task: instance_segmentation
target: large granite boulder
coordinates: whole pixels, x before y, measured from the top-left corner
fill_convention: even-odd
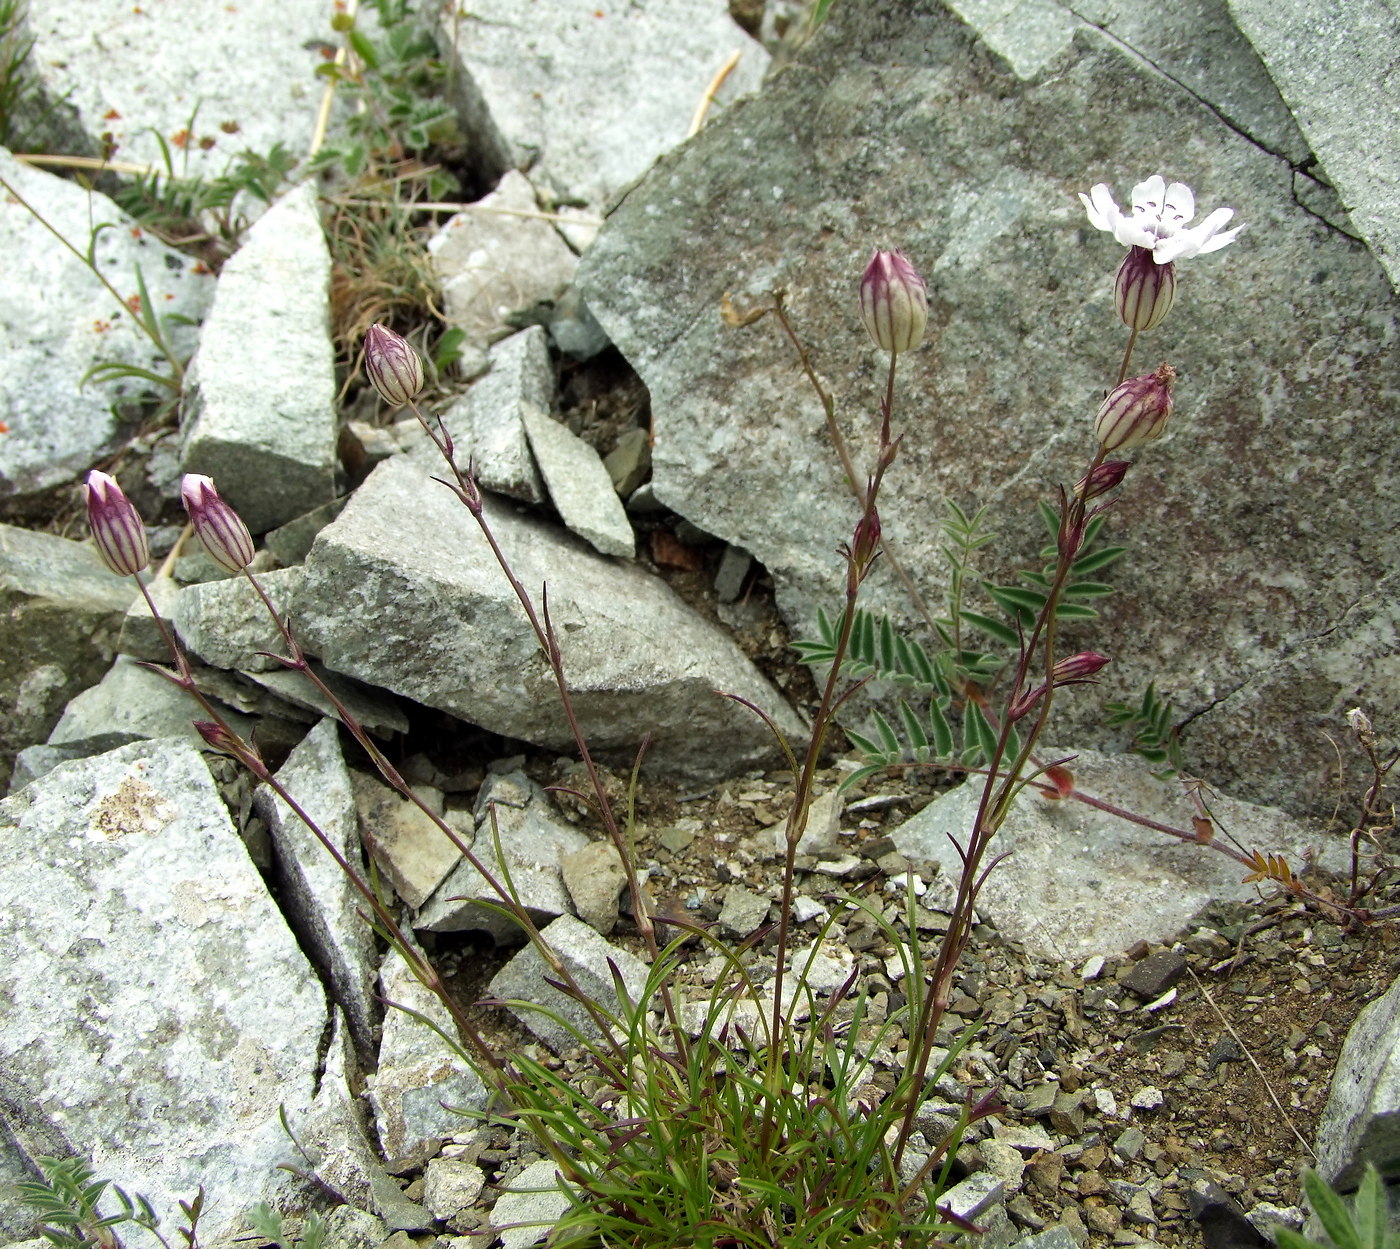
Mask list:
[[[0,851],[7,866],[0,880],[0,1136],[7,1132],[30,1163],[38,1156],[84,1157],[100,1176],[148,1197],[163,1219],[180,1217],[176,1203],[206,1191],[202,1237],[210,1244],[225,1243],[240,1229],[244,1213],[258,1202],[305,1195],[282,1167],[305,1164],[278,1117],[283,1109],[294,1129],[311,1110],[319,1076],[317,1051],[327,1024],[326,997],[251,861],[199,754],[183,740],[133,743],[98,758],[61,765],[0,805]]]
[[[1177,308],[1138,344],[1137,372],[1168,359],[1180,370],[1176,414],[1166,441],[1141,450],[1109,530],[1132,549],[1111,576],[1121,590],[1094,625],[1065,631],[1065,646],[1091,645],[1113,656],[1105,697],[1133,697],[1151,678],[1175,700],[1190,763],[1241,796],[1319,812],[1336,802],[1325,781],[1334,756],[1322,734],[1359,702],[1383,722],[1400,714],[1400,689],[1388,674],[1398,631],[1376,584],[1397,571],[1395,301],[1383,269],[1362,245],[1298,204],[1296,172],[1118,39],[1060,10],[1072,29],[1040,60],[1014,65],[938,1],[837,6],[804,58],[660,165],[622,200],[580,266],[579,285],[592,310],[650,388],[654,418],[654,492],[662,502],[767,564],[789,621],[810,634],[818,607],[838,608],[843,569],[832,552],[857,520],[815,400],[771,318],[737,331],[720,316],[726,291],[742,309],[785,287],[796,328],[838,399],[840,419],[860,464],[871,460],[886,358],[869,344],[856,317],[854,287],[872,246],[902,245],[930,282],[929,340],[900,363],[895,421],[909,432],[882,499],[885,534],[935,612],[948,585],[939,532],[944,500],[992,506],[1000,541],[978,568],[993,578],[1036,561],[1045,536],[1033,504],[1079,476],[1091,455],[1091,417],[1118,369],[1127,334],[1112,312],[1112,282],[1122,249],[1087,222],[1076,194],[1106,180],[1124,200],[1133,184],[1155,171],[1193,183],[1205,211],[1227,202],[1248,228],[1228,251],[1181,263]],[[1065,700],[1067,732],[1089,745],[1118,746],[1093,699]],[[910,600],[887,564],[871,581],[871,604],[914,622]],[[1284,660],[1298,669],[1289,702],[1279,706],[1268,683]]]

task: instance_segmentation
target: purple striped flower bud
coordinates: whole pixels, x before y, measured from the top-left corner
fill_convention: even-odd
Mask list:
[[[927,322],[928,306],[925,282],[900,250],[878,250],[874,252],[860,283],[860,312],[863,323],[873,341],[882,350],[895,353],[913,350],[923,339]]]
[[[149,549],[144,525],[139,514],[113,477],[96,470],[89,472],[85,487],[88,520],[97,549],[105,565],[119,576],[135,575],[149,565]]]
[[[1111,391],[1097,412],[1095,420],[1095,434],[1104,453],[1123,450],[1158,438],[1164,431],[1172,409],[1171,391],[1176,375],[1171,366],[1164,364],[1153,373],[1129,379]]]
[[[1172,262],[1156,263],[1153,252],[1145,248],[1133,246],[1119,267],[1115,283],[1115,302],[1119,316],[1129,328],[1138,331],[1150,330],[1162,322],[1173,305],[1176,287],[1175,267]]]
[[[1101,654],[1093,652],[1083,652],[1068,657],[1057,662],[1052,669],[1052,676],[1055,686],[1086,682],[1110,662],[1109,658]]]
[[[254,544],[248,529],[234,509],[221,498],[210,477],[187,473],[182,479],[181,490],[182,501],[195,530],[211,559],[221,567],[232,573],[243,571],[254,557]]]
[[[1132,463],[1124,461],[1106,461],[1076,483],[1074,490],[1075,496],[1086,502],[1099,497],[1121,484]]]
[[[424,382],[422,362],[414,348],[401,336],[384,326],[375,324],[366,331],[364,346],[366,371],[372,384],[384,400],[392,406],[405,405],[422,390]]]

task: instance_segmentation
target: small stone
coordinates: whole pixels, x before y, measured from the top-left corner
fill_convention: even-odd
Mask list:
[[[1026,1163],[1020,1152],[1005,1142],[989,1138],[977,1146],[988,1171],[1002,1181],[1008,1194],[1019,1194],[1023,1188]]]
[[[1137,1126],[1130,1126],[1122,1132],[1114,1143],[1114,1151],[1118,1156],[1126,1161],[1135,1160],[1141,1152],[1146,1141],[1145,1135]]]
[[[1027,1168],[1027,1174],[1031,1185],[1044,1196],[1051,1197],[1058,1193],[1064,1166],[1064,1159],[1059,1154],[1047,1153],[1032,1159]]]
[[[1047,1223],[1036,1211],[1026,1194],[1018,1193],[1007,1202],[1007,1210],[1013,1221],[1019,1226],[1032,1232],[1040,1231]],[[1029,1238],[1020,1242],[1023,1246],[1029,1243]]]
[[[829,915],[828,908],[821,903],[804,895],[799,895],[793,899],[792,912],[795,922],[802,923]]]
[[[1165,1103],[1165,1098],[1161,1090],[1153,1086],[1142,1086],[1132,1096],[1129,1103],[1135,1108],[1141,1110],[1151,1110],[1156,1109]]]
[[[1141,998],[1150,1000],[1158,998],[1170,988],[1186,973],[1187,963],[1184,957],[1172,950],[1159,949],[1135,964],[1119,979],[1121,983]]]
[[[1102,955],[1093,955],[1082,966],[1079,973],[1081,981],[1091,982],[1099,978],[1103,973],[1106,961]]]
[[[728,887],[718,923],[730,935],[736,937],[746,936],[765,922],[769,911],[770,901],[767,897],[758,895],[742,886],[736,885]]]
[[[1010,1145],[1023,1154],[1034,1154],[1043,1150],[1047,1156],[1055,1147],[1054,1141],[1044,1129],[1038,1126],[1026,1126],[1003,1123],[999,1118],[993,1121],[994,1138]]]
[[[485,1178],[479,1166],[469,1162],[438,1157],[428,1163],[424,1179],[423,1200],[436,1219],[448,1220],[475,1203],[484,1188]]]
[[[751,556],[740,548],[731,545],[726,547],[715,576],[714,587],[717,599],[722,603],[732,603],[738,599],[753,561]]]
[[[651,469],[650,437],[647,430],[634,427],[623,432],[617,440],[612,451],[604,458],[603,463],[617,493],[628,498],[639,486]]]
[[[553,502],[566,526],[577,533],[602,554],[632,558],[635,553],[635,538],[630,522],[595,449],[542,409],[528,404],[522,406],[521,413],[528,440]]]
[[[492,1210],[490,1225],[498,1231],[504,1249],[526,1249],[547,1237],[556,1222],[570,1207],[570,1199],[560,1186],[555,1164],[552,1160],[540,1160],[527,1167],[507,1185]]]
[[[1083,1218],[1090,1230],[1102,1235],[1111,1235],[1118,1230],[1122,1223],[1122,1212],[1115,1206],[1090,1202],[1085,1205]]]
[[[619,895],[627,885],[627,875],[617,848],[609,841],[593,842],[560,858],[563,880],[580,918],[604,936],[611,933],[618,919]]]
[[[1048,1115],[1053,1107],[1061,1091],[1059,1085],[1055,1083],[1048,1083],[1036,1087],[1028,1092],[1023,1112],[1032,1117],[1042,1117]]]

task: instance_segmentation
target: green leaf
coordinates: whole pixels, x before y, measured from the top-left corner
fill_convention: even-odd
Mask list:
[[[852,744],[866,757],[870,759],[884,759],[883,751],[870,739],[848,728],[846,735]]]
[[[919,719],[905,700],[901,699],[899,703],[899,711],[906,737],[915,754],[916,759],[922,762],[926,760],[929,747],[929,740]]]
[[[1058,537],[1060,522],[1060,514],[1043,499],[1037,502],[1037,510],[1044,525],[1052,537]]]
[[[348,32],[348,41],[353,51],[369,70],[378,70],[380,66],[380,55],[372,41],[361,31],[357,29],[353,29]]]
[[[1368,1162],[1364,1176],[1354,1199],[1353,1208],[1354,1219],[1364,1249],[1385,1249],[1388,1227],[1388,1211],[1379,1174],[1375,1166]]]
[[[961,616],[963,621],[987,633],[997,640],[1009,646],[1019,646],[1020,636],[1015,629],[1001,622],[971,611],[962,611]]]
[[[1099,614],[1096,610],[1086,605],[1062,602],[1057,605],[1055,613],[1057,619],[1090,619],[1097,618]]]
[[[965,744],[975,742],[985,759],[990,760],[996,755],[997,736],[986,719],[979,706],[975,703],[969,702],[964,711],[964,736]]]
[[[1113,562],[1126,552],[1127,547],[1108,547],[1081,557],[1071,566],[1071,577],[1079,577],[1104,567]]]
[[[1318,1243],[1310,1240],[1291,1228],[1283,1227],[1276,1227],[1273,1232],[1277,1249],[1324,1249]]]
[[[877,709],[872,713],[877,729],[885,749],[885,758],[898,758],[902,752],[898,738],[890,724]]]
[[[888,616],[882,618],[879,634],[879,646],[880,666],[883,673],[892,672],[896,669],[894,635],[893,627]]]
[[[1067,597],[1095,597],[1109,595],[1115,592],[1115,588],[1108,583],[1086,582],[1070,582],[1063,588],[1063,594]]]
[[[945,714],[945,708],[941,699],[931,699],[930,704],[929,720],[932,732],[935,754],[939,759],[950,757],[954,749],[954,736]]]
[[[1304,1187],[1309,1201],[1336,1249],[1370,1249],[1362,1241],[1341,1197],[1314,1170],[1310,1169],[1304,1173]]]

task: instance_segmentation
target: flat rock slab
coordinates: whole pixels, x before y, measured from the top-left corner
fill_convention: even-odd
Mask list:
[[[548,220],[542,220],[533,187],[524,175],[512,169],[503,177],[497,189],[479,202],[479,207],[452,216],[428,242],[428,251],[442,287],[447,323],[464,331],[470,344],[480,347],[512,334],[511,317],[556,300],[573,279],[578,259]]]
[[[1400,492],[1390,489],[1400,398],[1395,361],[1396,303],[1384,270],[1361,246],[1296,202],[1294,172],[1111,36],[1082,21],[1050,65],[1026,79],[937,0],[835,6],[795,71],[776,76],[761,95],[739,103],[627,193],[580,264],[578,284],[592,312],[648,385],[654,414],[653,493],[708,532],[751,552],[772,573],[784,616],[810,638],[819,607],[835,616],[845,570],[832,552],[857,521],[815,396],[795,372],[793,352],[770,318],[736,331],[719,315],[725,292],[743,309],[785,287],[795,328],[831,387],[857,466],[872,461],[886,357],[872,347],[857,318],[856,285],[873,246],[902,246],[930,283],[930,337],[900,361],[894,423],[909,430],[880,500],[884,531],[935,615],[949,586],[940,530],[945,501],[988,506],[999,538],[978,567],[992,577],[1033,561],[1046,539],[1033,505],[1085,471],[1094,412],[1119,363],[1127,334],[1113,313],[1112,283],[1123,249],[1088,223],[1076,193],[1109,181],[1123,203],[1135,183],[1155,171],[1192,183],[1203,212],[1228,203],[1249,228],[1228,250],[1181,263],[1176,308],[1139,343],[1134,367],[1145,372],[1166,358],[1182,369],[1172,427],[1164,441],[1143,449],[1107,529],[1131,550],[1108,577],[1123,593],[1101,601],[1103,618],[1066,640],[1113,656],[1103,699],[1135,699],[1151,678],[1173,695],[1187,753],[1225,761],[1224,774],[1205,773],[1237,794],[1327,815],[1336,793],[1317,781],[1334,757],[1320,730],[1339,731],[1335,705],[1349,697],[1384,718],[1400,716],[1400,695],[1376,670],[1395,640],[1378,633],[1361,662],[1341,655],[1284,711],[1261,688],[1282,657],[1309,640],[1330,656],[1331,632],[1378,581],[1399,568]],[[868,581],[868,605],[914,622],[908,596],[887,563]],[[1109,748],[1097,696],[1064,701],[1074,739]]]
[[[525,407],[522,412],[525,430],[554,504],[566,526],[590,543],[600,554],[632,558],[635,553],[635,537],[613,483],[596,450],[541,408]]]
[[[315,184],[308,181],[286,195],[249,229],[238,251],[226,263],[186,381],[181,457],[182,470],[212,476],[224,496],[255,534],[277,527],[334,498],[337,461],[334,359],[329,322],[330,255],[321,226]]]
[[[992,844],[990,854],[1008,854],[991,874],[978,897],[977,910],[1005,939],[1021,943],[1037,957],[1078,962],[1089,955],[1114,955],[1138,941],[1171,941],[1201,907],[1213,899],[1249,899],[1256,889],[1242,882],[1249,869],[1208,847],[1183,842],[1075,801],[1052,801],[1024,792]],[[1152,779],[1149,766],[1140,758],[1080,751],[1070,766],[1077,789],[1141,816],[1190,831],[1194,810],[1178,784]],[[1341,848],[1320,827],[1302,823],[1277,810],[1218,796],[1209,803],[1221,828],[1248,850],[1285,855],[1295,871],[1301,870],[1303,850],[1314,847],[1327,867],[1341,868]],[[980,777],[940,797],[891,833],[898,850],[914,863],[937,862],[944,877],[957,881],[961,866],[949,834],[965,844],[981,794]],[[1041,758],[1061,758],[1070,753],[1045,749]]]
[[[161,387],[131,379],[82,385],[84,376],[94,365],[111,362],[130,364],[167,377],[171,368],[136,326],[131,313],[25,206],[0,190],[0,252],[6,259],[0,279],[0,357],[7,363],[0,375],[0,416],[9,431],[0,436],[0,498],[35,494],[76,479],[113,447],[138,418],[140,405]],[[177,314],[197,324],[213,296],[214,280],[195,271],[195,262],[148,236],[106,196],[20,163],[0,148],[0,175],[80,252],[87,249],[92,228],[109,222],[114,228],[102,230],[94,248],[98,267],[124,298],[140,298],[135,273],[139,267],[159,315]],[[169,324],[169,340],[185,356],[193,347],[195,330],[189,325]]]
[[[522,417],[525,408],[550,409],[556,384],[544,329],[534,325],[497,343],[490,351],[491,370],[444,414],[443,420],[457,444],[459,459],[470,455],[478,484],[488,490],[532,503],[542,502],[545,497],[544,483],[530,450]]]
[[[112,575],[91,546],[12,526],[0,525],[0,617],[5,620],[5,645],[0,650],[0,779],[8,777],[10,755],[45,738],[62,716],[67,701],[102,678],[115,652],[122,616],[138,592],[133,581]]]
[[[398,457],[377,468],[335,523],[321,532],[309,558],[293,611],[302,640],[329,667],[426,703],[496,732],[560,750],[574,746],[550,672],[513,593],[466,508],[411,457]],[[551,612],[580,721],[594,749],[629,760],[644,735],[652,735],[648,763],[675,776],[713,777],[769,755],[769,734],[757,718],[714,690],[737,694],[764,708],[794,738],[804,732],[799,719],[728,637],[684,605],[660,580],[636,567],[606,559],[548,524],[518,515],[488,498],[488,518],[517,576],[534,594],[547,582]]]
[[[581,6],[569,0],[480,0],[461,21],[460,38],[453,37],[451,17],[443,18],[446,44],[459,51],[463,102],[480,154],[494,167],[527,169],[558,200],[587,203],[597,208],[686,138],[697,108],[715,76],[737,52],[739,60],[719,91],[715,111],[760,85],[769,60],[767,53],[734,23],[723,0],[636,0],[626,5]]]
[[[1346,0],[1345,4],[1320,5],[1302,0],[1229,0],[1230,12],[1262,58],[1328,177],[1350,210],[1350,219],[1389,273],[1393,286],[1400,290],[1400,157],[1393,139],[1400,124],[1400,72],[1394,53],[1400,37],[1400,14],[1388,0]]]
[[[0,805],[0,849],[8,866],[0,879],[0,1099],[8,1127],[26,1155],[85,1156],[100,1175],[149,1198],[163,1216],[204,1186],[207,1198],[203,1236],[220,1244],[240,1226],[242,1214],[260,1200],[274,1201],[291,1183],[279,1166],[305,1164],[278,1122],[281,1105],[295,1123],[312,1102],[319,1044],[327,1021],[324,994],[248,857],[199,754],[179,740],[129,745],[102,757],[61,766]]]
[[[374,1108],[381,1147],[390,1160],[413,1153],[426,1143],[470,1131],[474,1121],[452,1111],[453,1107],[482,1110],[489,1099],[486,1088],[475,1071],[442,1037],[455,1035],[455,1025],[441,1001],[420,983],[400,954],[392,949],[386,954],[380,975],[381,995],[387,1004],[377,1072],[369,1078],[369,1098]],[[424,1017],[432,1026],[396,1007],[404,1007]]]
[[[1382,996],[1364,1008],[1353,1023],[1340,1053],[1329,1096],[1317,1130],[1317,1166],[1325,1180],[1346,1190],[1359,1182],[1367,1161],[1381,1168],[1400,1155],[1400,979]]]
[[[109,131],[118,144],[117,158],[164,168],[160,139],[169,144],[177,173],[222,174],[230,158],[247,148],[264,153],[280,141],[300,156],[308,150],[324,80],[315,77],[321,45],[332,38],[326,6],[317,0],[241,0],[200,10],[198,38],[192,38],[191,11],[181,3],[162,0],[136,6],[123,0],[87,0],[79,7],[57,0],[30,0],[27,26],[36,43],[29,62],[40,75],[43,90],[21,121],[33,125],[32,113],[48,110],[33,132],[49,142],[42,150],[99,153],[101,135]]]
[[[269,786],[263,785],[254,794],[254,809],[266,824],[274,847],[274,873],[283,907],[302,945],[318,966],[348,1024],[349,1032],[363,1064],[373,1064],[381,1009],[374,995],[378,963],[372,930],[361,912],[368,912],[368,903],[317,836]],[[323,718],[296,747],[275,777],[362,879],[367,881],[358,833],[358,818],[350,777],[340,746],[336,721]]]
[[[547,983],[558,980],[534,944],[526,946],[491,980],[490,991],[499,999],[529,1004],[509,1007],[519,1020],[557,1054],[576,1047],[578,1034],[597,1039],[598,1033],[589,1013],[573,998]],[[582,990],[607,1011],[616,1014],[619,1008],[613,970],[614,966],[631,1000],[636,1002],[644,991],[648,968],[633,954],[608,942],[592,928],[574,916],[562,915],[540,933]],[[529,1007],[542,1006],[553,1014],[547,1014]],[[551,1016],[559,1015],[571,1028]]]

